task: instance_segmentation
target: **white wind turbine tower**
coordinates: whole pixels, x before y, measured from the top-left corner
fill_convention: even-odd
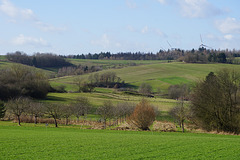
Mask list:
[[[175,50],[177,48],[173,48],[169,42],[167,40],[167,42],[171,49],[171,51]]]

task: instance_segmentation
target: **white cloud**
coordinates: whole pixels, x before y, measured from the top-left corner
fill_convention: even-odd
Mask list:
[[[12,41],[13,44],[18,45],[29,45],[38,47],[44,46],[46,47],[50,45],[44,40],[45,39],[39,38],[29,37],[25,36],[22,34],[21,34],[17,37],[15,37]]]
[[[99,46],[103,49],[107,50],[108,49],[113,49],[120,48],[122,47],[122,43],[118,41],[117,41],[109,36],[109,35],[105,33],[105,34],[102,35],[100,39],[96,40],[92,40],[91,43],[92,45]]]
[[[228,34],[223,37],[227,40],[232,40],[233,39],[233,35],[229,34]]]
[[[66,29],[66,27],[56,27],[50,24],[45,23],[38,19],[37,17],[31,9],[27,9],[19,8],[17,7],[8,0],[0,0],[0,13],[2,13],[9,17],[10,19],[9,18],[8,22],[16,23],[20,20],[25,20],[29,21],[34,25],[41,30],[45,32],[56,32],[65,31]]]
[[[177,0],[179,5],[180,5],[181,11],[183,16],[191,18],[202,18],[211,16],[215,16],[223,13],[223,11],[217,8],[210,3],[206,0]]]
[[[9,0],[1,0],[0,11],[1,12],[6,15],[12,18],[16,19],[20,18],[25,19],[34,19],[35,17],[35,16],[32,10],[30,9],[24,9],[18,8],[12,4]]]
[[[110,47],[110,40],[107,34],[103,34],[101,38],[99,40],[95,40],[91,41],[91,44],[96,45],[98,45],[104,48],[105,49],[109,47]]]
[[[220,20],[216,21],[216,26],[219,31],[225,34],[234,33],[240,33],[240,21],[234,18],[227,18],[223,20]]]

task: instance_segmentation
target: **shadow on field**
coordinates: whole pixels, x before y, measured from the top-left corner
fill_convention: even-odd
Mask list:
[[[163,121],[174,122],[174,121],[173,117],[168,114],[170,113],[166,111],[162,111],[161,113],[160,111],[160,115],[156,117],[156,120],[161,121]]]
[[[134,85],[127,83],[125,84],[125,88],[127,88],[138,89],[138,87]]]
[[[48,97],[44,100],[55,101],[59,101],[64,102],[62,101],[67,101],[67,98],[60,97],[52,96],[46,96]]]

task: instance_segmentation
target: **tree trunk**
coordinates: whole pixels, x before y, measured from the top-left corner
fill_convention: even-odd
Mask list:
[[[104,119],[104,129],[106,129],[106,119]]]
[[[65,124],[68,125],[68,117],[66,117],[66,121]]]
[[[184,133],[184,120],[182,120],[182,133]]]
[[[57,120],[58,119],[54,118],[55,126],[56,127],[58,127]]]
[[[35,116],[34,121],[35,124],[37,124],[37,116]]]
[[[18,120],[18,125],[21,126],[20,121],[20,115],[17,116]]]

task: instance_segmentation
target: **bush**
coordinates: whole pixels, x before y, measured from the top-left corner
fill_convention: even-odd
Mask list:
[[[6,109],[5,111],[4,103],[1,101],[0,102],[0,119],[4,117]]]
[[[149,126],[153,123],[156,117],[156,115],[154,109],[147,100],[143,99],[142,100],[138,105],[137,103],[137,105],[129,119],[130,119],[130,122],[140,129],[143,130],[149,130]]]

